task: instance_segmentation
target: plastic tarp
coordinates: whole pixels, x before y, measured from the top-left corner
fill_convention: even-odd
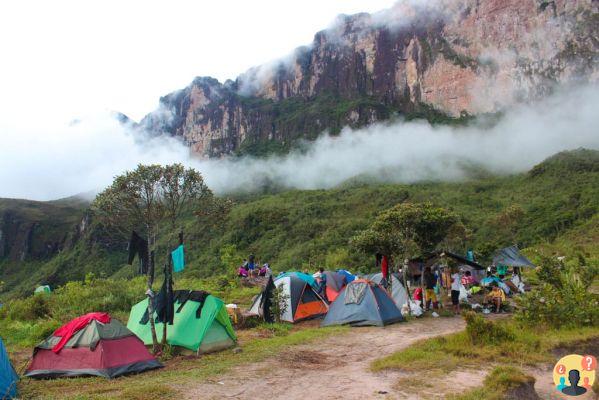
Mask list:
[[[512,267],[536,267],[533,263],[521,254],[516,246],[512,246],[499,250],[495,255],[493,259],[493,265],[504,265]]]
[[[17,385],[18,377],[14,369],[11,364],[7,353],[1,338],[0,341],[0,399],[11,399],[17,396]]]

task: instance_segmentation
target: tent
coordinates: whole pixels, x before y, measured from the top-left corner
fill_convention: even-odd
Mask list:
[[[345,290],[341,292],[335,301],[330,306],[329,311],[322,322],[322,326],[349,324],[353,326],[363,326],[368,325],[383,326],[404,320],[399,309],[391,298],[381,286],[365,279],[356,279],[345,287]]]
[[[276,279],[281,278],[292,276],[300,279],[309,284],[312,288],[316,289],[318,288],[318,284],[313,276],[305,273],[299,272],[285,272],[281,274],[279,274],[276,278]]]
[[[390,274],[391,286],[391,297],[397,307],[401,310],[403,305],[407,304],[409,299],[408,294],[405,288],[400,279],[400,275],[396,273]],[[382,273],[367,275],[367,279],[387,289],[388,285],[384,280]]]
[[[352,283],[351,282],[356,279],[356,276],[352,274],[352,273],[348,271],[343,269],[340,269],[336,271],[339,273],[345,275],[347,284],[348,283]]]
[[[52,292],[50,286],[46,285],[42,285],[44,286],[38,286],[34,291],[35,294],[42,293],[50,293]]]
[[[0,339],[0,399],[4,400],[5,399],[9,400],[17,396],[17,385],[18,377],[14,369],[11,364],[7,353],[1,338]]]
[[[326,297],[329,302],[333,302],[345,286],[347,282],[345,274],[339,272],[329,271],[324,271],[323,273],[326,277]]]
[[[222,350],[234,346],[237,339],[225,306],[222,300],[205,292],[185,290],[178,290],[173,293],[175,298],[174,305],[175,312],[172,326],[167,324],[167,343],[188,349],[198,354],[202,354]],[[142,320],[147,309],[148,303],[147,298],[132,306],[127,327],[132,331],[147,345],[152,345],[150,323]],[[155,323],[156,331],[159,343],[162,339],[163,329],[163,323]]]
[[[162,367],[161,363],[152,356],[139,338],[137,337],[118,320],[110,317],[110,322],[106,323],[93,320],[80,330],[75,333],[57,353],[52,349],[60,342],[61,337],[52,335],[35,347],[32,360],[26,372],[25,376],[36,378],[49,378],[83,376],[99,376],[107,378],[113,378],[125,374],[142,372],[148,370]]]
[[[533,263],[520,253],[517,246],[511,246],[500,250],[496,252],[493,261],[493,265],[503,265],[511,267],[536,267]]]
[[[274,281],[276,288],[280,290],[285,300],[281,320],[294,323],[304,319],[316,317],[327,313],[328,307],[325,301],[318,295],[307,281],[292,273],[279,276]],[[257,296],[249,310],[247,315],[255,315],[265,317],[261,308],[262,298],[265,294],[263,293]]]

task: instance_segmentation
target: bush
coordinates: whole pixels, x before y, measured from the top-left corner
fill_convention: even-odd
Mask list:
[[[571,326],[597,326],[599,322],[599,295],[590,291],[589,288],[593,281],[598,276],[596,268],[578,264],[568,265],[554,258],[542,257],[541,266],[537,272],[539,280],[539,286],[534,290],[522,296],[518,299],[519,310],[516,316],[519,320],[531,325],[546,325],[552,327]]]
[[[45,294],[40,295],[35,295],[23,300],[10,301],[4,308],[5,310],[0,317],[7,318],[7,317],[13,320],[30,321],[51,317],[51,308],[49,300],[50,296]]]
[[[515,336],[506,326],[485,320],[482,316],[472,312],[465,312],[464,317],[467,324],[466,332],[472,344],[479,345],[491,345],[514,340]]]

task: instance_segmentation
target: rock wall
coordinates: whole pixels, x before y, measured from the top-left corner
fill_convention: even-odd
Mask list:
[[[593,0],[432,0],[416,10],[408,1],[400,1],[392,9],[373,15],[340,16],[333,28],[317,33],[310,47],[298,48],[289,59],[251,69],[234,80],[223,83],[208,77],[196,78],[189,87],[161,98],[159,109],[145,117],[139,126],[155,134],[168,134],[179,137],[197,154],[207,157],[218,157],[236,152],[253,151],[268,143],[288,147],[299,138],[314,138],[326,130],[336,134],[343,126],[358,127],[399,114],[427,116],[431,113],[452,118],[467,114],[493,113],[515,103],[533,101],[554,90],[556,86],[598,81],[599,76],[597,27],[599,23],[598,2]]]

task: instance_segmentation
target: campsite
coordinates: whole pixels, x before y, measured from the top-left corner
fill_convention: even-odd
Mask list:
[[[116,1],[30,0],[0,3],[2,54],[0,113],[0,400],[335,400],[480,400],[599,399],[599,0],[404,0]]]

